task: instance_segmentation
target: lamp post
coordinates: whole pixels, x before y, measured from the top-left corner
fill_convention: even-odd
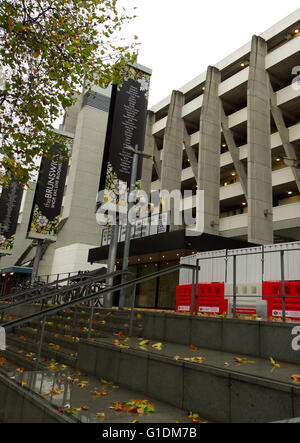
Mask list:
[[[129,146],[124,148],[129,152],[133,154],[130,185],[130,193],[135,191],[136,187],[137,174],[138,162],[139,158],[151,158],[151,155],[147,154],[140,150],[136,144],[135,148]],[[125,241],[124,246],[123,259],[122,270],[127,272],[129,261],[130,244],[131,236],[131,225],[129,222],[129,215],[132,208],[135,202],[129,201],[128,203],[128,207],[126,225]],[[121,292],[119,302],[119,309],[123,309],[125,302],[125,294],[126,290],[124,288]],[[124,273],[122,276],[122,283],[126,283],[127,279],[127,274]]]

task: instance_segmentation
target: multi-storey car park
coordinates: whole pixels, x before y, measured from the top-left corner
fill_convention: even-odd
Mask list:
[[[143,171],[143,187],[148,190],[153,189],[202,189],[205,193],[205,232],[230,237],[241,237],[257,244],[264,244],[280,240],[295,240],[300,238],[300,169],[286,165],[284,158],[295,160],[300,159],[300,84],[296,82],[300,72],[300,8],[259,36],[254,36],[250,42],[176,91],[170,96],[156,105],[149,111],[147,136],[145,148],[154,159],[146,161]],[[195,207],[195,199],[190,198],[184,207]]]

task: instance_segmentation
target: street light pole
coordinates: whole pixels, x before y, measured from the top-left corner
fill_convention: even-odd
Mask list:
[[[131,147],[125,147],[126,150],[133,153],[133,157],[131,173],[130,188],[130,193],[134,192],[136,188],[137,175],[138,167],[138,163],[139,157],[146,158],[151,158],[151,156],[138,149],[138,147],[136,144],[135,148]],[[125,241],[124,245],[123,258],[122,270],[127,272],[129,263],[130,244],[131,236],[131,225],[129,221],[129,215],[134,203],[131,198],[128,203],[128,207],[126,225]],[[125,303],[125,295],[126,291],[124,288],[121,292],[119,302],[119,308],[123,310]],[[127,275],[125,272],[122,276],[122,283],[126,283],[127,279]]]

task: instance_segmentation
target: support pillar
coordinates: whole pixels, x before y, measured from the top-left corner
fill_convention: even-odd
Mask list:
[[[221,135],[221,110],[218,92],[221,76],[219,70],[214,67],[208,67],[203,102],[200,119],[200,136],[198,166],[198,189],[204,191],[204,233],[219,235],[219,219],[220,205],[219,201],[220,189],[220,157]]]
[[[268,244],[273,242],[273,209],[272,186],[272,170],[271,151],[270,146],[271,142],[270,117],[270,92],[266,68],[267,43],[261,37],[253,36],[252,41],[247,97],[248,99],[248,125],[247,129],[248,133],[248,206],[249,210],[248,219],[248,241],[259,244]]]
[[[181,92],[173,91],[171,99],[165,132],[164,139],[161,179],[161,190],[165,190],[170,192],[178,190],[181,190],[182,160],[183,148],[184,121],[181,116],[182,114],[182,109],[184,102],[184,96]],[[172,231],[179,228],[174,222],[174,211],[173,202],[171,202],[170,213],[170,223]]]

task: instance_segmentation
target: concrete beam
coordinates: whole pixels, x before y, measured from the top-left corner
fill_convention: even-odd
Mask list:
[[[193,173],[197,183],[198,180],[198,162],[194,151],[192,147],[191,146],[191,138],[186,129],[187,128],[184,128],[183,141],[188,157],[189,158],[192,170]]]
[[[181,117],[183,104],[184,104],[184,96],[181,92],[173,91],[170,104],[164,138],[163,153],[161,176],[161,189],[171,192],[175,190],[181,190],[182,157],[183,153],[182,144],[183,146],[184,122]],[[172,201],[170,209],[171,220],[170,224],[172,229],[176,229],[173,217],[174,213],[173,203]]]
[[[271,112],[273,117],[283,145],[286,157],[292,159],[297,159],[297,155],[295,147],[290,141],[289,136],[289,130],[286,126],[281,109],[277,105],[277,101],[276,94],[273,89],[270,79],[269,80],[270,94]],[[291,167],[292,172],[299,192],[300,192],[300,169],[295,168]]]
[[[217,235],[219,234],[219,203],[220,181],[220,155],[221,133],[221,123],[220,100],[218,94],[219,85],[221,80],[221,74],[219,70],[213,67],[209,67],[207,71],[207,76],[205,86],[202,109],[200,119],[200,136],[198,166],[198,189],[204,191],[204,232]]]
[[[224,136],[232,158],[234,165],[240,179],[240,182],[244,193],[247,200],[248,196],[247,175],[243,164],[240,160],[239,155],[239,148],[237,148],[234,137],[232,132],[229,128],[228,118],[225,113],[221,103],[221,116],[222,128]]]
[[[248,100],[248,121],[247,125],[248,137],[248,205],[249,209],[248,218],[248,241],[259,244],[268,244],[273,242],[273,217],[272,178],[271,145],[270,128],[271,124],[270,113],[270,96],[269,81],[265,68],[267,49],[267,44],[261,37],[253,36],[250,59],[249,76],[247,96]]]

